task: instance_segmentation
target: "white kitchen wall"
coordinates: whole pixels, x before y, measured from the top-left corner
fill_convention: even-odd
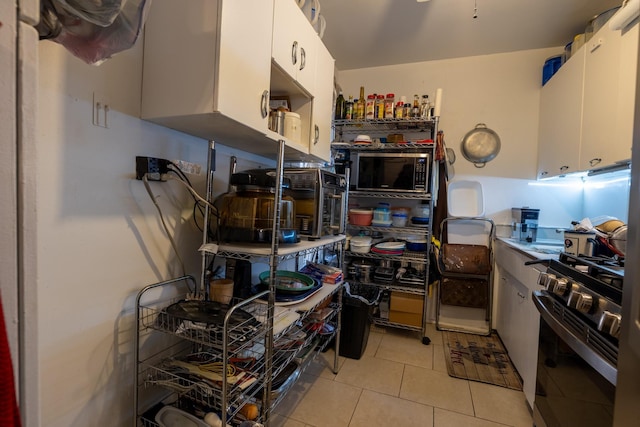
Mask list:
[[[41,425],[49,427],[121,426],[133,424],[132,389],[135,376],[133,350],[135,294],[145,285],[182,275],[181,269],[142,181],[135,180],[135,155],[142,155],[185,160],[206,166],[207,142],[139,120],[142,53],[140,46],[120,54],[98,67],[86,65],[55,43],[44,41],[39,43],[39,134],[36,170],[31,171],[37,176],[37,223],[32,224],[31,238],[37,238],[37,254],[28,262],[37,273],[37,293],[38,343],[27,343],[27,348],[39,354]],[[152,187],[185,262],[186,272],[200,278],[200,257],[197,250],[203,238],[192,221],[192,199],[178,182],[152,183]],[[267,160],[218,145],[214,193],[226,192],[229,155],[237,154],[239,170],[266,164]],[[92,101],[94,96],[110,107],[106,128],[92,125]],[[195,187],[204,194],[204,175],[191,177]]]
[[[437,87],[443,89],[441,116],[438,128],[444,132],[446,146],[455,151],[454,177],[450,180],[476,180],[482,184],[485,201],[485,213],[499,225],[498,232],[504,234],[510,231],[504,227],[511,224],[511,208],[527,206],[540,209],[540,225],[548,238],[561,238],[555,229],[571,227],[571,222],[600,211],[603,205],[598,201],[606,201],[608,214],[622,218],[628,206],[628,193],[611,186],[599,187],[587,192],[582,181],[572,177],[541,181],[535,181],[537,160],[539,103],[542,65],[547,57],[563,52],[561,47],[499,54],[342,71],[337,72],[336,80],[346,96],[358,97],[360,85],[365,87],[365,93],[394,93],[398,97],[404,94],[411,103],[414,94],[428,94],[433,101]],[[477,168],[463,157],[460,151],[461,139],[478,123],[483,123],[497,132],[501,140],[501,149],[497,157],[482,168]]]

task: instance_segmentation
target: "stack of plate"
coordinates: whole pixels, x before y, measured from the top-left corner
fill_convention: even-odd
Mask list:
[[[404,251],[405,247],[405,242],[382,242],[375,245],[371,248],[371,252],[378,254],[385,255],[402,255]]]

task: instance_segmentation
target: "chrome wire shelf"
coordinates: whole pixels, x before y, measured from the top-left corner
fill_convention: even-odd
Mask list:
[[[390,232],[395,233],[410,234],[429,235],[430,231],[428,227],[397,227],[365,226],[356,225],[348,224],[348,227],[352,229],[357,229],[362,231],[366,231],[388,233]]]
[[[420,284],[421,285],[416,284],[415,286],[411,285],[404,285],[396,281],[389,283],[383,283],[378,281],[364,282],[349,280],[349,284],[362,285],[366,285],[375,286],[384,290],[396,291],[418,295],[425,295],[426,292],[424,283]]]
[[[418,327],[399,323],[391,322],[385,319],[377,318],[379,317],[374,317],[372,322],[376,325],[383,326],[388,326],[401,329],[413,331],[422,331],[422,327]]]
[[[349,197],[358,197],[381,198],[396,199],[423,200],[427,201],[431,199],[431,193],[425,192],[390,192],[368,191],[358,191],[354,190],[349,192]],[[388,229],[393,227],[385,227]]]
[[[402,261],[428,263],[428,258],[426,252],[416,252],[406,251],[401,255],[385,255],[368,252],[367,253],[355,252],[347,250],[345,252],[345,256],[353,257],[357,257],[382,260]]]

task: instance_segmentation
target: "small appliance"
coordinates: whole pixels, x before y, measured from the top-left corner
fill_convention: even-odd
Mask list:
[[[431,157],[429,153],[387,152],[372,152],[363,151],[352,153],[352,172],[350,186],[353,190],[407,192],[429,192],[430,168]]]
[[[526,207],[520,208],[512,208],[512,217],[513,221],[512,234],[512,238],[519,241],[531,243],[536,241],[537,237],[538,221],[540,210]]]
[[[230,183],[232,191],[221,196],[215,201],[219,212],[219,237],[222,242],[252,242],[269,243],[273,234],[273,222],[276,211],[275,204],[276,172],[272,170],[264,169],[255,169],[231,174]],[[295,210],[295,203],[293,198],[285,192],[290,186],[289,180],[283,177],[283,193],[280,203],[280,228],[278,236],[280,243],[295,243],[299,240],[294,226]]]
[[[346,196],[347,186],[345,177],[319,168],[285,168],[283,174],[290,183],[290,194],[296,202],[296,208],[295,227],[298,233],[313,238],[319,238],[325,235],[335,235],[344,233],[345,227]]]

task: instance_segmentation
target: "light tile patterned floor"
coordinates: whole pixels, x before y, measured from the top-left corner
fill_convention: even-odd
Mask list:
[[[334,353],[330,350],[320,356],[304,373],[281,404],[276,407],[271,425],[277,427],[417,427],[532,427],[532,420],[523,393],[501,387],[449,377],[446,369],[442,334],[429,324],[428,334],[432,341],[431,345],[426,346],[422,344],[418,334],[391,328],[373,328],[364,354],[360,360],[339,357],[340,370],[337,375],[332,372]]]

